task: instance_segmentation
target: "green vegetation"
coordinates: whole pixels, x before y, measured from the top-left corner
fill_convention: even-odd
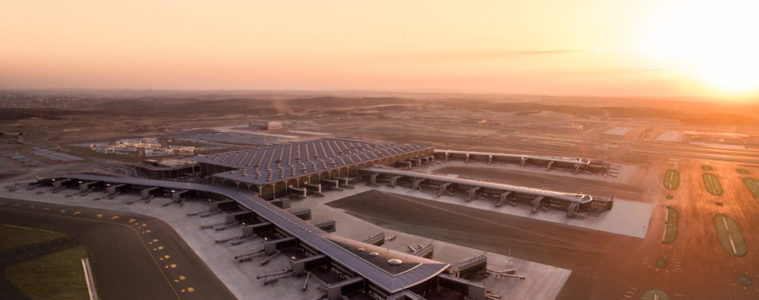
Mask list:
[[[701,168],[705,171],[711,171],[714,169],[710,166],[706,165],[702,165]]]
[[[721,195],[723,194],[723,190],[718,178],[715,174],[707,173],[703,175],[703,179],[705,186],[706,190],[711,194],[716,196]]]
[[[741,174],[749,174],[751,173],[747,170],[743,169],[737,169],[736,171]]]
[[[666,188],[670,190],[674,190],[678,188],[680,184],[680,175],[679,171],[672,169],[665,171],[665,173],[663,183],[665,188]]]
[[[667,293],[659,289],[654,288],[645,292],[641,298],[641,300],[652,300],[656,299],[661,300],[668,300],[670,299]]]
[[[670,200],[674,198],[673,195],[669,194],[668,194],[664,197],[668,200]]]
[[[754,178],[747,177],[743,179],[744,183],[751,192],[754,198],[759,199],[759,180],[754,179]]]
[[[717,214],[713,220],[719,242],[726,251],[735,256],[745,256],[747,253],[747,246],[743,236],[737,223],[733,219],[726,215],[722,214]]]
[[[671,207],[667,207],[667,216],[666,218],[663,242],[665,244],[673,243],[677,236],[678,232],[679,217],[676,209]]]
[[[667,263],[666,259],[660,258],[655,261],[655,264],[657,268],[662,268],[666,267]]]
[[[740,283],[746,286],[750,286],[753,284],[752,279],[748,276],[744,275],[740,275],[739,278]]]
[[[0,227],[0,247],[0,251],[12,249],[14,248],[27,246],[39,243],[53,240],[66,237],[66,233],[57,232],[36,228],[18,226],[6,224],[2,224]]]
[[[7,279],[30,299],[89,299],[89,295],[80,258],[87,256],[86,248],[82,247],[76,247],[21,262],[5,267],[5,275]]]

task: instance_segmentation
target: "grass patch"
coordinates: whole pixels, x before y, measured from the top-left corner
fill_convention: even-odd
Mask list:
[[[710,166],[707,165],[703,165],[701,166],[702,170],[707,171],[711,171],[714,169]]]
[[[59,232],[50,231],[38,228],[17,226],[8,224],[2,224],[0,227],[0,247],[0,251],[27,246],[39,243],[58,239],[66,237],[67,234]]]
[[[721,195],[723,194],[723,190],[718,178],[715,174],[708,173],[704,173],[702,177],[703,177],[703,181],[705,185],[706,190],[711,194],[716,196]]]
[[[713,219],[715,228],[717,233],[717,237],[720,243],[725,250],[732,255],[741,257],[747,255],[747,246],[738,224],[733,219],[726,215],[722,214],[717,214]]]
[[[744,184],[745,184],[752,194],[754,198],[759,199],[759,180],[754,179],[754,178],[747,177],[743,179]]]
[[[86,248],[82,247],[76,247],[31,259],[6,267],[4,272],[7,279],[30,299],[89,299],[89,295],[80,258],[87,256]]]
[[[679,171],[672,169],[666,171],[664,176],[663,183],[664,187],[670,190],[674,190],[678,188],[680,184],[680,175]]]
[[[644,293],[641,298],[641,300],[656,300],[654,299],[663,300],[668,300],[670,299],[667,293],[659,289],[654,288],[654,289],[649,290]]]
[[[676,209],[671,207],[667,207],[667,214],[663,239],[663,244],[668,244],[674,242],[677,236],[678,232],[679,217],[678,213]]]
[[[741,174],[749,174],[751,173],[747,170],[743,169],[737,169],[736,171]]]

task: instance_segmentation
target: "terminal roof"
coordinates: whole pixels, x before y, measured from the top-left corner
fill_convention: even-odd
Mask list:
[[[214,176],[232,180],[260,185],[279,181],[370,161],[430,148],[426,146],[398,143],[382,143],[343,138],[325,138],[321,139],[275,145],[199,156],[193,159],[199,162],[231,168],[235,170],[214,174]]]

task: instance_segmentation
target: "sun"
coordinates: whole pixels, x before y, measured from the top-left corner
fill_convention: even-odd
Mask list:
[[[685,73],[726,94],[745,94],[759,91],[759,39],[756,34],[759,29],[759,19],[755,16],[759,8],[759,0],[673,0],[658,7],[653,13],[643,20],[644,39],[641,44],[646,53],[681,72]]]

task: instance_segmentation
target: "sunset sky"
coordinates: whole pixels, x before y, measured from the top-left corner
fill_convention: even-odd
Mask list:
[[[632,0],[430,1],[250,1],[176,1],[0,0],[0,88],[260,89],[271,90],[435,90],[563,95],[704,97],[759,98],[759,17],[759,1]]]

